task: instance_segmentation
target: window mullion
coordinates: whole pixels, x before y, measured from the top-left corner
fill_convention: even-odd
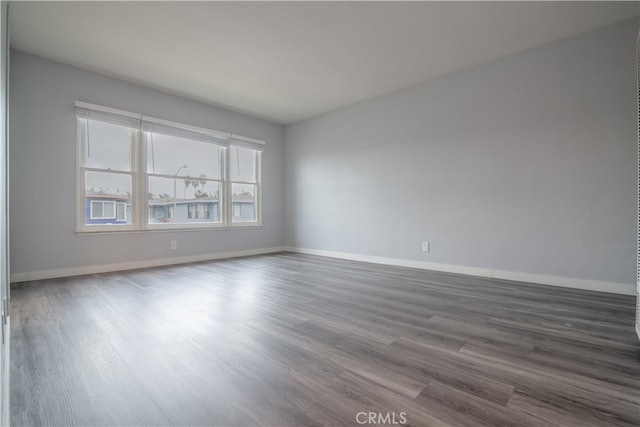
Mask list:
[[[255,205],[255,216],[256,221],[260,226],[262,223],[262,188],[261,183],[262,169],[261,171],[262,163],[262,151],[256,151],[255,156],[255,167],[256,193],[254,201]]]
[[[156,177],[161,178],[172,179],[183,180],[187,178],[192,179],[196,178],[201,179],[199,177],[183,176],[175,176],[171,175],[159,174],[147,173],[146,176],[151,177]],[[202,180],[209,182],[223,183],[223,179],[203,178],[202,178]]]
[[[147,133],[140,129],[138,132],[138,139],[136,148],[137,166],[136,184],[137,192],[137,196],[135,199],[135,204],[137,208],[137,212],[135,214],[137,229],[144,229],[147,227],[148,217],[148,180],[146,160]]]
[[[100,168],[86,167],[81,165],[80,168],[81,169],[85,172],[89,171],[90,172],[96,172],[109,173],[116,174],[131,175],[135,172],[133,171],[124,171],[112,169],[104,169]]]
[[[231,194],[230,185],[231,187],[230,178],[230,148],[223,148],[224,152],[222,158],[222,166],[223,172],[222,176],[224,180],[221,192],[222,208],[220,213],[222,216],[222,222],[225,226],[229,226],[232,220],[231,211],[232,200],[230,194]]]
[[[77,119],[77,125],[76,129],[77,133],[76,137],[77,141],[76,160],[76,230],[80,230],[85,224],[85,172],[83,168],[84,150],[83,144],[84,140],[83,136],[85,133],[85,121],[83,120]]]

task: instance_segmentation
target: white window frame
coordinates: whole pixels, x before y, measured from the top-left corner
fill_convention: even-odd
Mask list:
[[[122,171],[89,167],[83,166],[84,156],[87,118],[76,115],[77,130],[76,169],[76,233],[129,232],[172,230],[247,228],[262,226],[261,161],[265,145],[264,141],[225,132],[217,131],[145,116],[127,111],[80,102],[76,102],[76,108],[87,109],[99,115],[120,115],[129,120],[134,119],[139,121],[140,126],[132,131],[130,171]],[[146,119],[163,126],[175,127],[186,132],[197,132],[209,136],[216,141],[220,141],[220,169],[221,173],[219,179],[205,179],[209,182],[216,182],[219,188],[218,209],[219,222],[170,223],[156,224],[149,224],[148,219],[149,208],[148,199],[148,187],[149,177],[176,178],[168,175],[147,173],[146,160],[146,145],[148,141],[148,132],[142,129],[142,124]],[[90,171],[129,175],[131,180],[130,220],[132,224],[86,224],[86,206],[85,173]],[[255,166],[256,182],[231,181],[229,171],[230,147],[237,146],[255,150]],[[255,221],[233,222],[231,189],[233,184],[247,184],[254,185],[256,189],[255,200]],[[115,218],[95,218],[90,212],[90,219],[113,219],[117,221],[117,204],[114,205]],[[126,203],[124,203],[124,221],[129,220]],[[213,210],[210,206],[209,219],[214,219]]]
[[[229,227],[234,227],[261,226],[262,222],[261,215],[262,206],[261,195],[261,169],[262,151],[256,150],[252,147],[248,147],[243,144],[237,144],[241,148],[248,148],[254,150],[254,164],[255,182],[247,181],[241,181],[237,180],[233,181],[230,178],[230,173],[227,174],[227,183],[228,197],[230,202],[227,208],[227,214],[229,219],[228,224]],[[242,208],[240,208],[240,215],[237,217],[233,215],[233,210],[232,190],[233,184],[241,184],[256,186],[254,207],[255,213],[255,221],[242,221],[234,222],[233,218],[241,217],[242,213]],[[230,160],[230,155],[226,158]],[[232,146],[228,151],[234,147]]]
[[[87,127],[87,120],[80,117],[76,117],[77,130],[76,189],[76,228],[77,232],[85,232],[128,231],[132,231],[137,229],[136,224],[86,224],[85,211],[86,207],[85,176],[86,172],[98,172],[116,174],[122,174],[130,176],[132,197],[132,214],[134,214],[136,208],[133,202],[136,193],[137,169],[137,155],[139,143],[138,132],[134,129],[131,130],[131,136],[130,171],[123,171],[83,166],[86,143]],[[116,206],[114,204],[114,218],[100,218],[103,219],[114,219],[118,216],[115,210]],[[111,109],[102,107],[105,113],[112,113]],[[90,219],[100,219],[94,217],[90,211]],[[90,203],[90,209],[92,212],[92,203]]]
[[[140,219],[141,229],[146,230],[170,230],[193,229],[205,229],[228,228],[224,217],[220,215],[220,222],[204,222],[182,223],[171,222],[158,224],[150,224],[147,218]],[[154,177],[172,179],[183,179],[188,177],[185,175],[171,175],[150,173],[146,172],[146,149],[147,145],[150,141],[150,132],[142,131],[143,135],[143,143],[141,149],[141,164],[140,168],[143,172],[141,175],[141,192],[144,202],[147,203],[149,194],[148,187],[149,178]],[[225,205],[223,194],[227,185],[225,178],[228,153],[228,148],[221,145],[217,145],[220,150],[220,176],[218,179],[206,178],[204,180],[218,184],[219,198],[218,202],[220,207]],[[201,128],[183,125],[177,123],[161,120],[162,123],[186,127],[190,130],[195,130],[202,131]],[[177,218],[176,211],[172,219]],[[188,217],[188,206],[187,208],[187,219]]]

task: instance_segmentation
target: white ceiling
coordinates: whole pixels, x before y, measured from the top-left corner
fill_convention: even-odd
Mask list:
[[[493,59],[636,16],[639,10],[637,2],[409,2],[353,2],[349,3],[319,2],[110,2],[12,2],[10,8],[11,46],[20,50],[246,113],[282,124],[293,123],[371,97]]]

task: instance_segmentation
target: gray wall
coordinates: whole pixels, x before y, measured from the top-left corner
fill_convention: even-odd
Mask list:
[[[635,272],[636,170],[635,40],[638,33],[635,20],[499,59],[351,106],[285,128],[285,243],[291,246],[449,264],[633,284]],[[431,241],[431,253],[421,253],[420,241]]]
[[[281,126],[151,89],[12,50],[11,55],[11,145],[10,149],[11,175],[11,272],[17,273],[186,256],[273,247],[282,245],[283,227],[283,130]],[[76,130],[74,104],[77,100],[123,109],[180,122],[236,133],[266,140],[267,148],[263,154],[263,228],[175,232],[157,232],[99,235],[75,235],[75,198]],[[170,250],[171,239],[178,239],[178,250]]]

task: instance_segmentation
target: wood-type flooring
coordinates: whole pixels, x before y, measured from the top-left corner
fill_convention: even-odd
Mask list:
[[[434,272],[290,253],[266,255],[151,269],[23,283],[11,290],[11,423],[17,426],[125,425],[308,426],[315,425],[528,426],[640,426],[640,346],[634,330],[634,297]]]

